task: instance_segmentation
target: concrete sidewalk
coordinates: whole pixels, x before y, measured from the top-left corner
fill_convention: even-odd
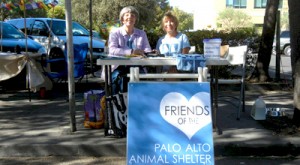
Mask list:
[[[116,138],[104,137],[104,129],[88,129],[83,127],[83,90],[78,90],[75,95],[76,103],[76,123],[77,131],[70,133],[69,103],[66,100],[67,94],[57,95],[51,99],[39,99],[37,94],[33,94],[31,102],[28,101],[28,95],[27,91],[15,91],[2,93],[0,97],[0,157],[19,157],[56,156],[89,156],[112,157],[126,157],[126,138]],[[253,120],[250,114],[251,108],[255,100],[259,96],[263,96],[268,107],[278,107],[286,109],[287,115],[292,115],[293,111],[293,102],[292,91],[288,90],[278,90],[283,88],[281,87],[274,89],[267,88],[271,85],[260,85],[248,84],[246,94],[246,112],[241,112],[241,119],[237,121],[234,107],[226,102],[220,102],[218,119],[223,130],[223,134],[219,135],[214,131],[215,156],[238,155],[299,155],[300,151],[300,137],[274,135],[273,131],[264,128],[260,122]],[[85,87],[92,87],[88,83]]]

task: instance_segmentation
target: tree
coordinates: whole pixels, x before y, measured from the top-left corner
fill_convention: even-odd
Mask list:
[[[47,17],[52,18],[65,19],[65,9],[61,6],[56,6],[48,10],[47,15]]]
[[[100,30],[102,25],[105,23],[110,22],[114,22],[119,20],[119,14],[121,10],[123,7],[131,5],[131,6],[135,6],[139,12],[140,16],[139,21],[136,27],[143,28],[150,22],[155,18],[155,9],[157,5],[157,1],[155,0],[133,0],[129,1],[125,0],[93,0],[92,3],[93,3],[92,12],[93,18],[92,16],[93,24],[93,29]],[[84,26],[89,27],[89,1],[76,0],[72,0],[72,13],[73,19],[83,24]]]
[[[152,48],[155,48],[157,42],[160,36],[162,36],[164,33],[161,27],[161,22],[163,17],[166,12],[172,10],[172,9],[169,4],[169,0],[156,0],[156,5],[155,10],[154,12],[156,13],[155,16],[152,21],[147,23],[147,27],[146,25],[144,28],[148,34],[150,33],[152,34],[147,36],[150,44]]]
[[[187,31],[191,29],[193,29],[193,15],[185,12],[175,7],[173,10],[174,14],[177,16],[179,23],[179,25],[178,30],[181,31]]]
[[[150,32],[154,32],[158,33],[163,34],[163,32],[161,26],[161,21],[163,17],[166,12],[172,10],[172,9],[169,4],[169,0],[156,0],[157,4],[155,10],[155,14],[156,12],[154,19],[153,17],[153,21],[147,23],[148,26],[145,29]]]
[[[288,12],[281,12],[280,23],[280,28],[283,29],[287,29],[285,30],[289,29],[290,25],[289,24]]]
[[[291,58],[292,74],[294,91],[294,111],[293,120],[295,125],[299,127],[300,125],[300,47],[299,43],[300,33],[300,19],[299,21],[300,15],[299,11],[300,9],[300,4],[296,1],[292,0],[288,0],[289,10],[290,29],[291,49]]]
[[[269,71],[269,66],[271,58],[272,51],[272,47],[275,33],[276,17],[277,12],[279,5],[279,0],[268,0],[267,2],[264,20],[262,35],[260,44],[259,49],[257,61],[254,72],[250,78],[250,81],[255,82],[261,82],[270,81]]]
[[[219,15],[217,19],[218,20],[218,24],[222,25],[222,29],[227,30],[233,30],[238,28],[249,27],[253,27],[253,23],[251,21],[251,16],[248,15],[244,12],[237,10],[235,10],[231,8],[226,8],[226,9],[219,13]]]

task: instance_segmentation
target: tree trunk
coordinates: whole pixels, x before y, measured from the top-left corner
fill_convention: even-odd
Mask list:
[[[259,48],[258,57],[254,73],[253,74],[250,79],[250,81],[255,82],[263,82],[268,81],[270,80],[269,71],[269,66],[271,58],[272,51],[272,47],[275,33],[276,17],[277,12],[279,4],[279,0],[268,0],[267,3],[264,19],[263,29],[262,34],[261,40]]]
[[[294,111],[293,120],[295,125],[299,127],[300,125],[300,14],[299,12],[300,8],[300,4],[298,1],[292,0],[288,0],[289,10],[290,30],[291,51],[291,57],[292,75],[294,91]]]

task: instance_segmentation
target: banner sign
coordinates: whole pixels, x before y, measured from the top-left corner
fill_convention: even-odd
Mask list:
[[[128,94],[128,108],[127,131],[127,164],[170,164],[174,165],[189,164],[197,164],[214,165],[214,150],[213,139],[211,105],[210,86],[209,82],[198,83],[196,82],[144,82],[137,82],[135,83],[129,83]]]
[[[11,10],[19,9],[23,11],[24,9],[28,10],[39,9],[46,9],[55,7],[58,3],[58,0],[44,0],[44,2],[40,1],[35,2],[34,0],[21,0],[17,3],[9,2],[1,2],[1,3],[0,7],[2,8],[10,11]]]

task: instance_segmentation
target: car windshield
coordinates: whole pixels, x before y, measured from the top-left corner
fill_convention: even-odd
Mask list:
[[[25,38],[25,35],[16,28],[13,26],[9,24],[5,23],[0,23],[0,34],[3,39],[18,39]]]
[[[51,27],[52,32],[56,35],[60,35],[65,36],[66,34],[66,21],[59,21],[53,20],[52,22],[52,26],[51,25],[51,20],[47,21],[47,22],[50,28],[51,26],[52,28]],[[77,22],[73,22],[72,24],[73,28],[72,27],[73,36],[89,36],[89,33],[87,29],[86,29],[78,23]]]

